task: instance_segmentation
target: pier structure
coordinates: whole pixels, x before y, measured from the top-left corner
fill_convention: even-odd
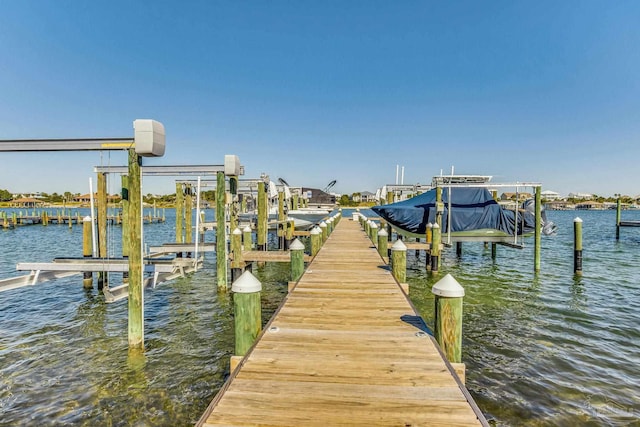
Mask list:
[[[619,240],[620,236],[620,228],[625,227],[640,227],[640,221],[636,220],[621,220],[621,209],[622,211],[621,200],[618,196],[616,206],[616,240]]]
[[[201,426],[267,425],[274,426],[313,425],[488,425],[453,366],[446,358],[408,298],[406,291],[392,275],[385,261],[357,222],[345,219],[339,221],[300,278],[292,284],[288,296],[250,348],[239,359],[239,363],[196,425]]]

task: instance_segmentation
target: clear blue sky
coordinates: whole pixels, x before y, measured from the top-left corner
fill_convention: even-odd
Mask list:
[[[441,170],[492,175],[496,181],[536,181],[561,194],[573,192],[640,194],[640,1],[492,1],[488,2],[404,1],[228,1],[0,1],[0,138],[132,137],[132,120],[149,117],[163,122],[168,136],[165,158],[145,160],[145,164],[222,164],[224,154],[238,154],[250,178],[265,172],[293,184],[321,188],[335,178],[337,193],[371,190],[395,181],[396,165],[405,166],[405,183],[426,182]],[[123,153],[97,153],[1,153],[0,188],[12,191],[86,192],[94,164],[124,165]],[[170,180],[147,177],[142,191],[167,194],[175,190]],[[118,182],[108,191],[118,192]]]

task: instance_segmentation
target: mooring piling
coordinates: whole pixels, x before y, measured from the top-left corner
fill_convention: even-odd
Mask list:
[[[305,247],[300,240],[296,238],[291,244],[289,249],[290,253],[291,261],[291,281],[297,282],[304,272],[304,253]]]
[[[406,282],[406,260],[407,248],[402,240],[398,240],[391,246],[391,261],[392,273],[395,279],[401,284]]]
[[[261,304],[260,296],[262,288],[261,282],[249,271],[245,271],[232,285],[234,308],[235,350],[235,356],[244,356],[251,347],[260,333],[262,328],[261,321]]]
[[[462,318],[464,289],[455,279],[451,274],[447,274],[432,287],[432,292],[435,296],[435,321],[434,334],[437,341],[448,360],[453,363],[461,363],[462,331]]]
[[[582,261],[583,257],[582,250],[583,252],[582,235],[582,221],[578,216],[574,220],[574,274],[578,275],[582,275]]]

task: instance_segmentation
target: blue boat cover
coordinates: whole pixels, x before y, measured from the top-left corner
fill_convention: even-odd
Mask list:
[[[466,231],[482,229],[497,229],[513,236],[515,227],[515,211],[502,208],[492,197],[488,190],[484,188],[461,188],[451,187],[451,232]],[[376,206],[371,209],[394,226],[411,233],[425,234],[427,223],[436,223],[436,189],[427,192],[412,198],[392,204]],[[519,211],[518,216],[518,234],[534,232],[535,222],[535,214],[529,211]],[[444,212],[442,218],[442,232],[445,233],[448,228],[449,189],[445,188],[442,191],[442,200],[444,204]]]

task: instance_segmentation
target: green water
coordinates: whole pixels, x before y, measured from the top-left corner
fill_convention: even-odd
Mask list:
[[[614,239],[615,212],[549,212],[549,217],[561,227],[557,236],[543,239],[542,273],[534,275],[531,242],[523,251],[499,247],[496,261],[482,244],[465,244],[460,260],[451,249],[445,253],[441,274],[452,273],[465,289],[463,359],[467,366],[467,387],[491,423],[501,425],[638,425],[640,414],[640,335],[638,328],[640,267],[637,262],[640,251],[640,229],[624,229],[619,243]],[[98,290],[84,291],[79,276],[0,293],[0,425],[106,425],[167,426],[194,425],[228,375],[229,358],[233,350],[233,318],[231,295],[216,292],[214,255],[209,254],[203,271],[147,291],[145,299],[145,354],[127,353],[127,306],[125,301],[107,305]],[[78,256],[81,252],[81,228],[51,225],[44,231],[39,225],[0,232],[0,278],[16,275],[16,261],[48,261],[57,256]],[[412,300],[429,325],[433,324],[433,299],[429,288],[438,280],[424,272],[424,254],[420,259],[409,251],[408,278]],[[253,271],[263,283],[263,322],[267,321],[285,296],[290,265],[271,264]],[[578,214],[584,221],[584,275],[577,279],[572,274],[572,219]],[[167,224],[145,225],[145,239],[150,244],[173,241],[172,212],[167,211]],[[110,238],[110,252],[118,253],[117,238]],[[640,219],[639,212],[624,212],[625,219]]]

